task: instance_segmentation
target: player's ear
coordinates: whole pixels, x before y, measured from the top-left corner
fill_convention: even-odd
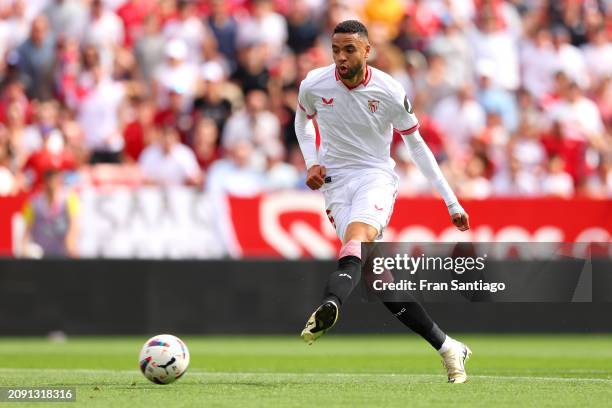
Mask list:
[[[371,48],[371,44],[370,46],[369,42],[366,42],[365,47],[365,56],[366,60],[368,59]]]

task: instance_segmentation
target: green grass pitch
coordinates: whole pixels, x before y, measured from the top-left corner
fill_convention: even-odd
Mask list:
[[[161,386],[150,383],[139,373],[137,362],[139,350],[146,337],[77,337],[58,344],[44,339],[0,338],[0,386],[73,386],[77,388],[77,403],[0,403],[0,406],[107,407],[368,407],[460,406],[479,407],[504,406],[535,407],[581,406],[600,407],[612,405],[612,336],[594,335],[474,335],[456,336],[471,347],[474,353],[467,366],[470,379],[466,384],[448,384],[438,356],[425,342],[414,336],[343,336],[330,333],[311,346],[305,346],[298,337],[271,336],[209,337],[183,337],[191,352],[190,368],[183,378],[173,384]]]

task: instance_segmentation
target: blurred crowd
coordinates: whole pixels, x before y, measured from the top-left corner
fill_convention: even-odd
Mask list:
[[[212,192],[226,192],[243,196],[282,189],[304,188],[305,170],[293,129],[298,86],[309,70],[331,63],[330,38],[335,24],[346,19],[359,19],[368,25],[373,50],[369,64],[392,74],[405,88],[421,124],[421,132],[459,196],[466,198],[505,196],[612,197],[612,2],[604,0],[277,0],[0,0],[0,196],[39,189],[49,172],[61,171],[66,185],[193,185]],[[392,150],[402,182],[400,194],[419,196],[433,193],[411,161],[398,136]]]

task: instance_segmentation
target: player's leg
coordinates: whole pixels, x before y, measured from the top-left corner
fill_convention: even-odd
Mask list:
[[[378,231],[371,225],[361,222],[353,222],[348,225],[343,241],[344,243],[340,252],[338,263],[338,269],[330,275],[325,291],[325,296],[324,300],[334,301],[340,306],[344,303],[359,282],[361,277],[362,262],[367,256],[362,256],[361,242],[372,242],[378,234]]]
[[[317,308],[308,321],[302,333],[304,340],[310,344],[333,326],[338,318],[340,308],[361,279],[362,259],[367,259],[366,254],[361,254],[361,243],[374,241],[381,233],[389,218],[397,188],[397,177],[391,174],[383,171],[368,170],[360,173],[351,173],[332,188],[324,192],[329,215],[343,244],[339,257],[337,270],[330,275],[325,291],[322,304]]]
[[[409,292],[389,291],[381,292],[372,290],[368,292],[379,298],[385,306],[399,321],[426,340],[441,356],[448,375],[448,381],[452,383],[461,383],[467,381],[465,362],[472,352],[467,346],[444,333],[432,319],[422,306]],[[386,269],[382,274],[374,275],[371,267],[363,269],[363,278],[368,288],[373,288],[374,280],[381,280],[385,283],[393,283],[395,279],[391,272]],[[379,247],[369,249],[370,257],[380,257],[385,256]],[[366,259],[365,262],[371,262],[371,259]]]
[[[311,315],[302,333],[303,338],[309,345],[333,326],[338,319],[340,307],[346,300],[360,281],[362,264],[361,242],[373,241],[378,234],[378,230],[371,225],[360,222],[352,222],[347,227],[339,257],[337,270],[330,275],[325,289],[323,302]]]
[[[461,383],[467,381],[467,375],[465,369],[465,362],[471,354],[471,350],[467,346],[445,334],[431,318],[425,310],[416,300],[402,299],[402,301],[384,301],[383,303],[392,314],[405,325],[423,338],[436,349],[442,358],[448,375],[448,381],[454,383]],[[402,297],[407,296],[404,293]]]

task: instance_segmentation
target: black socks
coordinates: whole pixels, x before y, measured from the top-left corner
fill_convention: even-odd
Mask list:
[[[349,255],[339,259],[338,264],[338,269],[330,275],[327,286],[325,290],[325,301],[332,300],[339,302],[338,306],[344,303],[352,291],[357,285],[361,277],[361,270],[362,266],[360,257]]]
[[[418,334],[431,344],[436,350],[440,349],[447,336],[430,317],[424,309],[417,301],[413,302],[383,302],[387,309],[405,325]]]

